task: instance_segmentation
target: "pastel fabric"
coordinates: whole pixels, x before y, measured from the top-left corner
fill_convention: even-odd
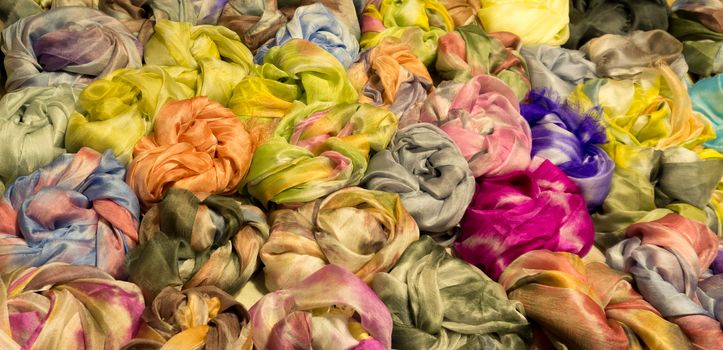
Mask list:
[[[693,348],[684,334],[678,326],[668,321],[632,287],[630,277],[599,262],[585,262],[576,254],[536,250],[524,254],[511,264],[500,278],[500,282],[506,289],[510,300],[522,302],[527,319],[539,324],[542,330],[535,342],[569,348],[588,349],[627,349],[634,348],[689,349]],[[570,310],[587,310],[581,313],[570,313]]]
[[[398,130],[387,149],[376,153],[371,159],[362,184],[364,188],[399,194],[405,207],[418,224],[420,230],[435,233],[448,231],[458,224],[474,193],[475,185],[474,179],[467,163],[452,140],[440,129],[428,123],[417,123]]]
[[[0,346],[4,349],[53,349],[66,350],[89,349],[119,349],[135,336],[142,323],[141,317],[144,310],[144,300],[138,287],[131,283],[116,280],[109,275],[93,267],[53,263],[37,267],[25,267],[9,272],[0,274],[0,307],[4,312],[0,314]]]
[[[543,249],[573,253],[584,257],[593,245],[595,231],[585,202],[576,185],[555,165],[546,160],[537,167],[496,177],[481,177],[477,179],[477,188],[474,197],[461,222],[462,232],[455,243],[454,248],[460,258],[480,268],[496,281],[509,264],[526,252]]]
[[[141,286],[147,299],[151,300],[167,286],[180,290],[200,286],[215,286],[229,293],[236,293],[251,277],[258,267],[258,252],[270,233],[266,216],[259,208],[232,197],[216,196],[198,196],[186,190],[171,188],[161,202],[145,214],[139,230],[139,246],[128,254],[126,261],[129,273],[129,280]]]
[[[486,32],[510,32],[519,36],[523,44],[538,44],[561,45],[567,41],[570,34],[568,12],[569,14],[569,2],[565,0],[534,0],[530,1],[508,0],[488,0],[483,2],[481,7],[477,14]]]
[[[205,24],[212,25],[216,24],[221,13],[228,0],[145,0],[150,6],[153,12],[154,17],[158,20],[165,19],[178,22],[186,22],[195,25],[201,25]]]
[[[723,284],[711,285],[710,295],[699,286],[699,282],[718,254],[719,238],[704,224],[673,213],[654,221],[630,225],[626,231],[627,238],[606,251],[607,260],[611,267],[632,274],[641,293],[662,315],[679,326],[698,349],[714,349],[723,342],[723,334],[720,323],[723,318],[718,312],[721,301],[720,296],[723,291]],[[714,299],[717,293],[718,300]]]
[[[0,3],[0,31],[11,25],[20,19],[37,14],[41,13],[43,10],[35,0],[19,0],[15,1],[4,1]]]
[[[27,176],[21,177],[8,187],[0,204],[0,264],[3,273],[25,266],[40,266],[53,262],[62,262],[74,264],[95,266],[115,277],[122,277],[126,275],[123,263],[126,252],[138,243],[139,205],[132,191],[123,180],[126,170],[109,151],[101,154],[91,149],[84,148],[76,154],[65,154]]]
[[[261,249],[260,256],[265,265],[264,272],[267,287],[270,291],[294,287],[308,276],[330,264],[336,265],[350,271],[367,283],[371,283],[376,273],[389,271],[409,245],[419,238],[419,230],[414,220],[405,209],[397,194],[352,187],[337,191],[323,199],[305,204],[297,209],[280,209],[270,213],[271,233],[269,239]]]
[[[532,334],[520,303],[508,299],[504,289],[476,268],[459,259],[454,258],[427,236],[423,236],[406,250],[390,273],[381,273],[376,276],[372,284],[374,291],[390,310],[393,322],[392,344],[395,349],[405,350],[428,349],[527,349]]]
[[[261,349],[283,349],[292,348],[330,350],[334,349],[375,350],[391,349],[392,318],[386,307],[366,284],[353,274],[336,265],[329,265],[310,275],[295,287],[276,291],[264,296],[250,310],[254,346]]]
[[[472,0],[440,0],[440,3],[445,7],[452,18],[456,26],[460,26],[478,23],[477,13],[483,2]]]
[[[723,73],[723,5],[717,0],[709,1],[703,0],[687,1],[677,1],[673,6],[674,13],[671,15],[669,32],[683,43],[684,47],[683,53],[692,73],[704,77]]]
[[[77,95],[77,91],[67,85],[55,87],[32,87],[19,90],[3,96],[0,100],[0,139],[4,141],[0,146],[0,182],[11,183],[19,176],[27,175],[44,165],[48,164],[58,156],[65,153],[65,133],[70,115],[74,112]]]
[[[699,80],[693,86],[689,88],[688,92],[691,99],[693,109],[702,114],[712,123],[716,134],[716,138],[705,143],[706,147],[712,148],[723,153],[723,104],[719,103],[723,98],[723,75],[719,74],[714,77]]]
[[[21,19],[2,32],[2,51],[5,55],[4,64],[8,76],[5,85],[7,92],[30,86],[54,86],[62,84],[84,87],[97,77],[103,76],[117,69],[129,67],[134,68],[141,66],[142,46],[121,22],[96,10],[83,7],[62,7]],[[70,41],[75,45],[67,45]]]
[[[400,122],[401,127],[417,122],[425,122],[434,124],[447,133],[456,144],[467,161],[475,177],[504,175],[514,171],[527,169],[531,161],[530,155],[532,142],[529,125],[520,114],[520,106],[516,95],[504,82],[491,76],[479,75],[465,83],[453,82],[442,82],[420,107],[405,113]]]
[[[519,51],[526,62],[532,88],[536,90],[543,89],[553,92],[561,97],[566,97],[573,91],[578,84],[582,83],[586,80],[592,79],[597,77],[595,64],[589,61],[582,52],[544,44],[537,45],[523,45]]]
[[[144,137],[135,145],[134,158],[129,167],[126,181],[136,193],[144,209],[163,199],[165,193],[169,187],[181,188],[198,193],[229,194],[235,191],[248,171],[255,148],[255,142],[237,117],[228,109],[204,96],[184,100],[172,101],[163,106],[157,115],[153,134]]]

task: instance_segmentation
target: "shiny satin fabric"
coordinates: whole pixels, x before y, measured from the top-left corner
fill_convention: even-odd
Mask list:
[[[688,219],[676,214],[670,214],[654,221],[630,225],[626,231],[626,239],[606,251],[607,260],[611,267],[632,274],[641,293],[664,317],[680,326],[694,345],[700,349],[716,349],[723,343],[723,334],[721,326],[722,315],[716,313],[716,301],[698,286],[703,274],[709,267],[716,257],[720,243],[718,237],[702,223]],[[723,290],[723,285],[718,284],[717,289],[719,295]]]
[[[723,73],[723,3],[719,0],[689,0],[687,1],[677,1],[673,7],[674,12],[670,18],[670,25],[669,32],[683,42],[685,58],[690,68],[690,72],[703,77]]]
[[[162,200],[166,191],[172,187],[185,189],[196,193],[229,194],[235,191],[248,171],[256,145],[255,141],[232,111],[204,96],[185,100],[171,101],[162,107],[156,116],[153,134],[144,137],[135,145],[133,161],[129,165],[126,181],[135,192],[143,208],[147,210],[152,204]]]
[[[102,154],[85,147],[76,154],[65,154],[27,176],[19,178],[7,188],[4,198],[0,202],[0,263],[2,273],[24,266],[39,266],[52,262],[64,262],[79,265],[92,265],[116,277],[126,276],[123,262],[126,252],[136,245],[138,240],[139,204],[132,191],[123,180],[126,170],[109,151]]]
[[[356,187],[351,187],[337,191],[322,199],[307,203],[296,209],[280,209],[270,213],[271,234],[261,250],[260,257],[264,264],[265,284],[270,291],[295,287],[305,278],[329,264],[338,266],[350,271],[367,283],[371,283],[376,273],[389,271],[409,245],[419,238],[419,230],[414,220],[406,210],[397,194],[378,191],[371,191]]]
[[[411,47],[413,52],[426,66],[430,66],[435,61],[438,39],[447,32],[454,30],[454,23],[446,9],[438,0],[376,0],[368,4],[360,20],[362,32],[360,43],[362,49],[368,49],[380,44],[385,37],[396,37]]]
[[[401,115],[410,108],[424,100],[433,88],[433,80],[424,64],[416,57],[409,46],[395,38],[385,38],[376,46],[360,54],[360,58],[348,69],[348,77],[360,96],[359,102],[372,104],[386,108],[396,115]]]
[[[504,288],[471,265],[450,255],[429,237],[424,236],[408,247],[391,272],[377,274],[372,284],[374,291],[394,315],[393,320],[392,344],[395,349],[404,350],[426,349],[433,350],[478,349],[527,349],[532,334],[520,303],[508,300]]]
[[[500,278],[500,283],[506,288],[509,299],[523,303],[526,317],[540,326],[542,331],[538,336],[552,348],[565,349],[640,349],[644,348],[667,349],[692,349],[691,344],[678,326],[668,321],[632,287],[630,277],[599,262],[585,262],[578,256],[568,253],[537,250],[521,256],[508,267]],[[569,310],[585,310],[582,312],[573,312]]]
[[[592,79],[597,77],[595,64],[589,61],[582,52],[543,44],[538,45],[523,45],[519,51],[527,64],[527,69],[530,79],[531,85],[533,89],[545,89],[553,92],[562,97],[568,96],[575,88],[578,84],[582,83],[586,80]]]
[[[503,176],[478,178],[476,191],[472,201],[460,223],[462,232],[453,246],[459,257],[472,264],[479,267],[493,279],[497,280],[506,267],[518,257],[529,251],[543,249],[568,252],[584,256],[590,249],[593,243],[595,231],[585,202],[576,185],[562,171],[549,161],[546,160],[536,168],[511,173]]]
[[[529,0],[525,1],[513,0],[487,0],[482,2],[482,6],[477,13],[482,26],[486,32],[510,32],[519,36],[523,44],[547,44],[557,46],[564,44],[568,39],[570,33],[568,13],[570,3],[566,0]]]
[[[51,349],[66,350],[89,349],[119,349],[133,338],[141,325],[144,308],[144,301],[139,289],[134,284],[113,279],[110,275],[90,266],[78,266],[59,263],[53,263],[38,267],[25,267],[0,275],[0,349]]]
[[[128,30],[117,20],[96,10],[82,7],[62,7],[21,19],[2,32],[2,51],[5,55],[4,62],[5,70],[8,74],[5,86],[8,92],[31,86],[54,86],[62,84],[68,84],[78,87],[84,87],[97,77],[101,77],[119,68],[132,67],[140,67],[142,62],[141,58],[142,46]]]
[[[64,138],[69,116],[74,112],[78,92],[66,84],[58,87],[32,87],[19,90],[3,96],[0,100],[0,140],[4,140],[0,146],[0,181],[10,184],[19,176],[24,176],[49,163],[57,157],[65,152],[65,143]]]
[[[503,81],[514,90],[519,100],[523,100],[530,89],[530,82],[525,61],[521,55],[516,51],[519,47],[519,37],[509,33],[502,33],[486,34],[478,25],[466,25],[440,37],[435,67],[440,76],[445,79],[466,82],[475,76],[483,74],[495,76]]]
[[[583,114],[567,103],[562,103],[555,98],[538,91],[532,91],[528,96],[528,102],[521,105],[521,114],[530,124],[532,139],[532,156],[549,160],[560,168],[578,187],[586,202],[589,209],[593,210],[598,208],[603,203],[609,192],[614,167],[614,163],[603,149],[597,145],[608,143],[604,128],[598,122],[595,113]]]
[[[420,230],[435,233],[448,231],[458,224],[474,193],[475,181],[467,163],[452,140],[440,129],[428,123],[417,123],[398,130],[387,149],[376,153],[371,159],[362,183],[363,188],[399,194],[404,206],[417,223]]]
[[[705,146],[712,148],[723,153],[723,105],[719,102],[723,100],[723,75],[719,74],[714,77],[701,79],[688,89],[688,93],[691,99],[693,109],[703,115],[712,123],[716,134],[716,138],[705,143]]]
[[[420,107],[406,112],[400,121],[402,127],[417,122],[425,122],[434,124],[447,133],[460,149],[462,154],[468,162],[474,176],[496,176],[527,169],[531,160],[530,155],[532,144],[529,125],[520,114],[520,105],[514,92],[503,81],[488,75],[478,75],[466,83],[450,82],[441,83]]]
[[[254,154],[250,170],[240,189],[242,193],[246,191],[266,205],[269,201],[282,204],[308,202],[327,195],[342,188],[359,184],[367,168],[369,156],[372,151],[380,151],[386,148],[397,128],[397,117],[389,111],[367,104],[340,104],[330,108],[317,104],[296,111],[284,117],[276,128],[274,136],[265,143],[259,146]]]
[[[252,334],[255,347],[259,349],[309,349],[330,350],[341,349],[364,350],[391,350],[392,317],[384,304],[364,282],[343,268],[335,265],[328,265],[310,275],[295,287],[276,291],[264,296],[250,309]]]
[[[230,295],[213,286],[202,286],[179,291],[171,287],[165,288],[149,304],[148,310],[144,315],[145,324],[139,333],[138,337],[122,348],[125,350],[189,349],[223,350],[228,349],[251,350],[253,346],[249,333],[248,325],[250,317],[248,311]]]

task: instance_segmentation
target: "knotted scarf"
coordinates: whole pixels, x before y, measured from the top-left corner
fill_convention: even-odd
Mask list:
[[[723,3],[719,0],[688,0],[684,1],[677,1],[673,6],[674,13],[671,15],[669,32],[683,43],[684,47],[683,52],[691,73],[705,77],[723,73]]]
[[[716,76],[700,80],[690,87],[688,91],[692,104],[693,109],[703,115],[712,123],[716,134],[716,138],[705,143],[705,146],[715,149],[720,152],[723,152],[723,105],[719,102],[723,100],[723,73]]]
[[[592,79],[597,77],[595,73],[596,69],[595,64],[586,59],[583,53],[576,50],[572,50],[543,44],[538,45],[526,45],[522,46],[519,52],[524,57],[529,75],[532,88],[537,90],[542,89],[550,90],[561,97],[566,97],[574,90],[577,85],[587,80]]]
[[[570,35],[569,20],[568,16],[570,3],[566,0],[528,0],[524,1],[514,0],[485,0],[477,14],[486,32],[510,32],[519,36],[523,44],[546,44],[558,46],[564,44]]]

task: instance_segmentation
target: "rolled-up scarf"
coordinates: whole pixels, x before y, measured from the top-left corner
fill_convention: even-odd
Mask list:
[[[472,0],[440,0],[440,2],[447,10],[455,25],[458,26],[462,26],[470,24],[475,24],[478,22],[477,13],[482,5],[482,1]]]
[[[170,187],[182,188],[197,193],[228,194],[235,191],[248,171],[255,146],[255,142],[237,117],[228,109],[204,96],[184,100],[172,101],[163,106],[157,114],[153,134],[144,137],[135,145],[134,158],[128,169],[127,182],[136,193],[141,204],[145,208],[163,199],[165,193]]]
[[[526,45],[522,46],[519,52],[524,57],[531,82],[532,89],[546,89],[554,92],[559,96],[564,97],[568,96],[575,88],[579,84],[587,80],[592,79],[597,77],[595,64],[586,59],[583,53],[576,50],[572,50],[543,44],[538,45]]]
[[[465,83],[447,82],[440,84],[418,109],[411,110],[402,117],[399,125],[404,126],[417,121],[435,124],[448,134],[460,149],[462,154],[468,162],[474,176],[496,176],[527,169],[531,160],[530,155],[532,142],[529,125],[520,114],[519,103],[515,94],[504,82],[491,76],[479,75]]]
[[[545,160],[536,169],[514,172],[503,176],[478,178],[475,195],[461,222],[462,231],[453,247],[462,259],[479,267],[491,277],[496,280],[508,265],[518,257],[529,251],[541,249],[569,252],[584,256],[593,244],[595,231],[584,199],[575,184],[562,171],[549,161]]]
[[[49,163],[58,156],[65,153],[65,133],[69,117],[75,109],[75,100],[78,93],[68,85],[63,85],[58,87],[30,87],[7,94],[0,99],[0,138],[3,142],[0,147],[0,181],[10,183],[20,176],[27,175],[44,165]]]
[[[519,45],[519,37],[509,33],[497,33],[493,35],[487,35],[478,25],[466,25],[440,37],[435,68],[440,75],[446,79],[464,82],[477,75],[484,74],[495,76],[502,80],[514,90],[519,100],[523,100],[530,89],[530,82],[526,72],[526,64],[523,58],[516,50]]]
[[[52,262],[63,262],[75,264],[96,266],[116,277],[126,276],[123,262],[126,252],[138,243],[139,204],[132,191],[123,180],[126,170],[109,151],[102,154],[85,147],[76,154],[65,154],[27,176],[21,177],[8,187],[0,205],[0,271],[5,272],[24,266],[39,266]]]
[[[37,267],[25,267],[0,275],[0,326],[0,343],[3,349],[53,349],[66,350],[89,349],[119,349],[133,338],[141,325],[144,308],[144,300],[138,287],[131,283],[115,280],[109,275],[93,267],[53,263]]]
[[[692,104],[694,110],[702,114],[712,123],[716,134],[716,138],[705,143],[705,146],[715,149],[720,152],[723,152],[723,104],[719,102],[723,100],[723,73],[716,76],[700,80],[690,87],[688,91]]]
[[[262,63],[264,57],[271,47],[282,45],[293,38],[308,40],[330,53],[341,62],[344,67],[348,67],[355,61],[359,51],[359,41],[344,24],[338,20],[334,14],[321,3],[315,3],[297,8],[292,19],[277,31],[274,39],[261,46],[256,53],[254,59],[257,64]]]
[[[458,224],[474,193],[475,187],[474,179],[467,163],[452,140],[440,129],[428,123],[417,123],[398,130],[387,149],[377,153],[371,158],[362,186],[368,189],[394,193],[398,193],[405,207],[418,224],[420,230],[436,233],[450,230]]]
[[[258,252],[270,233],[265,214],[259,208],[234,198],[214,195],[200,196],[185,190],[172,188],[167,193],[164,199],[145,214],[139,232],[139,246],[130,252],[126,260],[130,280],[140,286],[148,300],[152,299],[167,286],[183,289],[199,286],[215,286],[229,293],[236,293],[250,278],[257,268]]]
[[[529,0],[525,1],[513,0],[487,0],[482,2],[482,6],[477,14],[486,32],[510,32],[519,36],[523,44],[546,44],[558,46],[565,43],[570,35],[569,20],[568,16],[570,4],[567,0]]]
[[[459,259],[452,257],[429,237],[425,236],[408,247],[391,272],[377,274],[372,284],[374,291],[390,310],[393,315],[392,345],[396,349],[404,350],[429,349],[525,349],[532,335],[520,303],[509,300],[503,288],[476,268]]]
[[[501,276],[500,283],[506,288],[509,298],[523,304],[526,317],[540,326],[546,338],[557,348],[580,349],[618,349],[622,350],[640,348],[673,349],[692,349],[691,344],[678,326],[665,320],[655,308],[650,304],[632,287],[629,275],[618,272],[599,262],[584,262],[579,256],[569,253],[538,250],[526,253],[513,262]],[[583,312],[570,312],[570,310],[586,310]]]
[[[121,22],[96,10],[83,7],[62,7],[21,19],[2,32],[2,50],[5,55],[4,62],[5,70],[8,74],[5,86],[9,92],[28,86],[53,86],[63,84],[69,84],[78,87],[84,87],[97,77],[105,75],[116,69],[128,67],[141,67],[141,45]]]
[[[669,8],[666,0],[570,0],[569,18],[570,24],[570,36],[564,46],[571,49],[577,49],[591,39],[607,34],[625,34],[637,30],[646,31],[656,29],[668,30],[668,24]]]
[[[409,109],[424,100],[433,88],[433,80],[424,64],[415,56],[409,46],[395,38],[385,38],[380,44],[362,53],[359,60],[348,70],[349,79],[359,93],[359,101],[385,107],[397,115],[401,115]]]
[[[310,275],[295,287],[276,291],[262,297],[251,309],[251,326],[254,346],[259,349],[308,349],[331,350],[337,349],[376,350],[391,350],[392,317],[384,304],[364,282],[343,268],[335,265],[328,265]]]
[[[156,298],[149,302],[149,308],[143,317],[146,324],[143,334],[125,346],[124,350],[188,349],[224,350],[228,349],[251,350],[253,346],[248,327],[250,317],[246,309],[230,295],[213,286],[202,286],[179,291],[171,287],[166,288],[160,292]]]
[[[261,249],[260,256],[265,265],[264,271],[267,288],[271,291],[295,286],[308,276],[329,264],[338,265],[354,273],[365,282],[370,283],[377,272],[387,272],[392,268],[403,252],[411,243],[419,238],[419,231],[416,223],[406,210],[397,194],[352,187],[337,191],[323,199],[307,203],[297,209],[280,209],[270,213],[271,233],[268,240]]]
[[[380,151],[385,149],[397,128],[397,117],[389,111],[367,104],[340,104],[328,109],[318,105],[302,109],[285,117],[276,128],[274,137],[259,147],[254,154],[250,170],[243,184],[250,195],[258,199],[265,205],[270,201],[277,203],[304,203],[322,197],[339,189],[359,184],[366,170],[371,150]]]
[[[674,214],[670,214],[655,221],[630,225],[626,231],[627,238],[606,251],[607,260],[611,267],[631,273],[640,292],[664,317],[680,326],[692,343],[701,349],[716,349],[723,343],[723,334],[720,321],[723,322],[723,315],[717,314],[715,308],[715,301],[698,286],[698,281],[714,260],[718,252],[719,241],[716,235],[702,223]]]
[[[454,30],[454,23],[446,9],[438,0],[375,0],[368,4],[361,19],[361,26],[362,32],[360,44],[364,50],[378,45],[385,37],[396,37],[411,47],[413,52],[427,67],[434,63],[439,38],[447,32]]]
[[[593,210],[599,207],[608,195],[614,168],[614,163],[603,149],[597,145],[607,143],[605,131],[599,123],[594,114],[582,114],[573,107],[566,103],[562,103],[540,91],[532,91],[528,96],[528,102],[521,105],[521,115],[530,123],[532,139],[532,156],[549,160],[560,168],[577,185],[585,200],[589,209]]]
[[[684,44],[683,52],[691,72],[702,77],[723,73],[723,3],[719,0],[687,0],[685,1],[676,1],[672,8],[675,12],[671,15],[669,32]]]

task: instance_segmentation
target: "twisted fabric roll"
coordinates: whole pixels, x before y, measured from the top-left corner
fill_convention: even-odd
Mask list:
[[[371,158],[367,171],[362,183],[365,188],[399,194],[405,207],[418,224],[420,230],[437,233],[449,230],[458,224],[474,193],[475,183],[466,161],[454,143],[442,130],[428,123],[420,123],[411,125],[397,131],[388,148],[377,153]]]
[[[126,260],[131,281],[141,286],[147,299],[151,300],[168,285],[180,290],[198,286],[215,286],[229,293],[236,293],[250,278],[257,268],[258,252],[270,233],[265,214],[258,208],[233,198],[213,195],[204,198],[185,190],[172,188],[167,193],[164,199],[144,215],[139,234],[140,245],[130,252]]]
[[[0,182],[12,183],[17,177],[27,175],[34,171],[38,168],[49,163],[58,156],[65,153],[65,144],[64,140],[69,116],[74,111],[77,92],[68,85],[64,85],[57,87],[31,87],[4,95],[0,101],[0,139],[4,140],[0,147]]]
[[[5,55],[4,64],[5,70],[8,74],[5,86],[9,92],[28,86],[53,86],[63,84],[68,84],[83,88],[94,79],[119,68],[132,67],[141,67],[141,45],[129,31],[119,21],[96,10],[83,7],[62,7],[43,13],[21,19],[2,32],[2,50]]]
[[[720,152],[723,152],[723,104],[719,103],[723,98],[723,75],[719,74],[717,76],[700,80],[695,84],[689,88],[688,92],[691,99],[693,109],[702,114],[712,123],[716,134],[716,138],[705,143],[705,146],[715,149]]]
[[[678,326],[663,319],[658,311],[638,294],[631,285],[629,276],[616,271],[599,262],[586,263],[578,256],[569,253],[539,250],[529,252],[515,260],[505,271],[499,281],[506,288],[509,299],[523,303],[526,317],[539,324],[545,335],[556,347],[582,349],[628,349],[635,348],[678,349],[692,349],[691,344]],[[572,314],[570,310],[586,310]]]
[[[674,12],[671,16],[669,32],[685,44],[683,53],[692,73],[705,77],[723,73],[723,3],[719,0],[687,0],[685,1],[676,1],[673,7]]]
[[[397,115],[401,115],[410,108],[424,100],[433,88],[433,80],[424,64],[415,56],[409,46],[394,38],[384,38],[379,45],[361,53],[360,58],[348,71],[349,79],[359,93],[360,97],[359,102],[369,103],[386,108]]]
[[[254,347],[261,349],[289,349],[293,348],[329,350],[337,349],[372,350],[391,349],[392,318],[385,306],[367,285],[351,273],[336,265],[329,265],[310,275],[295,287],[276,291],[264,296],[250,310]]]
[[[442,78],[464,82],[470,80],[476,75],[485,74],[498,77],[513,89],[519,100],[523,100],[530,89],[530,82],[526,72],[526,64],[523,58],[516,50],[519,45],[519,37],[509,33],[497,33],[493,35],[487,35],[477,24],[460,27],[440,37],[435,68]]]
[[[411,47],[415,55],[427,66],[433,64],[436,54],[438,39],[447,32],[454,30],[454,23],[446,9],[438,0],[376,0],[369,3],[364,11],[361,20],[362,33],[360,43],[363,50],[379,45],[385,37],[396,37]]]
[[[0,275],[0,325],[0,345],[5,349],[53,349],[66,350],[89,349],[118,349],[131,340],[139,329],[144,308],[143,298],[138,287],[130,283],[115,280],[109,275],[91,266],[79,266],[55,263],[37,267],[25,267]]]
[[[568,14],[570,5],[567,0],[529,0],[525,1],[513,0],[487,0],[482,2],[482,8],[476,13],[486,32],[510,32],[519,36],[523,44],[546,44],[558,46],[565,43],[570,35],[569,21]]]
[[[197,193],[228,194],[235,191],[248,171],[255,146],[255,142],[232,111],[211,100],[207,97],[202,96],[186,100],[172,101],[163,106],[156,117],[155,128],[153,134],[142,138],[135,146],[133,160],[129,166],[127,181],[137,194],[140,202],[146,208],[162,199],[168,188],[173,187],[182,188]]]
[[[545,160],[538,168],[497,177],[478,178],[476,193],[461,222],[462,232],[454,246],[456,251],[462,259],[479,267],[492,278],[496,280],[508,265],[520,256],[529,251],[543,249],[569,252],[584,256],[593,244],[595,231],[584,200],[577,187],[562,171],[549,161]]]
[[[215,287],[209,286],[191,288],[179,291],[171,287],[166,288],[150,303],[148,311],[144,316],[148,328],[145,334],[129,343],[123,350],[150,350],[172,348],[219,350],[230,349],[250,350],[254,347],[248,332],[248,324],[250,317],[246,309],[230,295]]]
[[[521,47],[520,52],[527,64],[527,69],[533,89],[546,89],[554,92],[559,96],[564,97],[568,96],[575,88],[579,84],[587,80],[592,79],[597,77],[595,64],[586,59],[583,53],[573,50],[541,44],[542,45],[525,45]]]
[[[609,191],[614,168],[614,161],[597,145],[607,143],[607,138],[604,130],[593,115],[587,115],[581,114],[568,104],[563,104],[547,96],[543,92],[533,91],[528,95],[528,103],[521,105],[521,113],[530,125],[532,138],[532,156],[538,157],[549,160],[560,168],[577,186],[585,199],[589,209],[596,209],[601,205],[607,196]]]
[[[486,75],[480,75],[463,84],[456,82],[447,82],[440,84],[418,109],[411,110],[402,117],[399,125],[404,126],[417,121],[435,124],[448,134],[457,145],[468,162],[474,176],[496,176],[527,169],[530,163],[531,137],[529,125],[519,113],[520,107],[514,92],[502,80]]]
[[[372,281],[376,273],[389,271],[403,252],[411,243],[419,238],[419,230],[414,220],[405,209],[397,194],[352,187],[337,191],[326,197],[303,205],[297,209],[281,209],[270,213],[271,231],[269,239],[261,249],[260,256],[265,265],[264,271],[267,288],[272,291],[296,286],[305,278],[328,264],[338,265],[354,273],[367,283]]]
[[[570,30],[569,39],[564,46],[571,49],[577,49],[591,39],[607,34],[615,34],[622,35],[637,30],[646,31],[656,29],[668,30],[668,24],[669,8],[666,0],[571,0],[569,12]]]
[[[275,137],[258,147],[254,154],[250,169],[244,183],[249,194],[258,199],[265,205],[270,201],[277,203],[304,203],[322,197],[339,189],[359,184],[366,170],[371,150],[378,151],[385,149],[397,128],[397,117],[389,111],[367,104],[340,104],[328,109],[321,105],[316,105],[299,110],[286,116],[275,129]]]
[[[715,349],[723,343],[723,334],[720,321],[723,321],[723,315],[716,313],[714,300],[703,290],[699,288],[698,281],[714,260],[718,252],[719,239],[702,223],[688,219],[676,214],[670,214],[655,221],[630,225],[626,231],[627,238],[606,251],[607,260],[611,267],[631,273],[641,293],[662,315],[680,326],[694,345],[702,349]],[[723,286],[718,285],[718,293],[723,292]]]
[[[124,180],[125,170],[109,151],[102,154],[85,147],[76,154],[65,154],[27,176],[19,178],[7,188],[4,199],[0,201],[0,270],[5,272],[24,266],[39,266],[52,262],[63,262],[75,264],[96,266],[116,277],[125,276],[123,261],[126,252],[138,242],[139,203]]]
[[[406,250],[394,268],[388,273],[381,273],[376,276],[372,285],[375,292],[391,311],[393,318],[392,346],[399,350],[436,349],[526,349],[531,334],[520,303],[509,300],[503,288],[474,267],[449,255],[428,236],[423,236]]]

